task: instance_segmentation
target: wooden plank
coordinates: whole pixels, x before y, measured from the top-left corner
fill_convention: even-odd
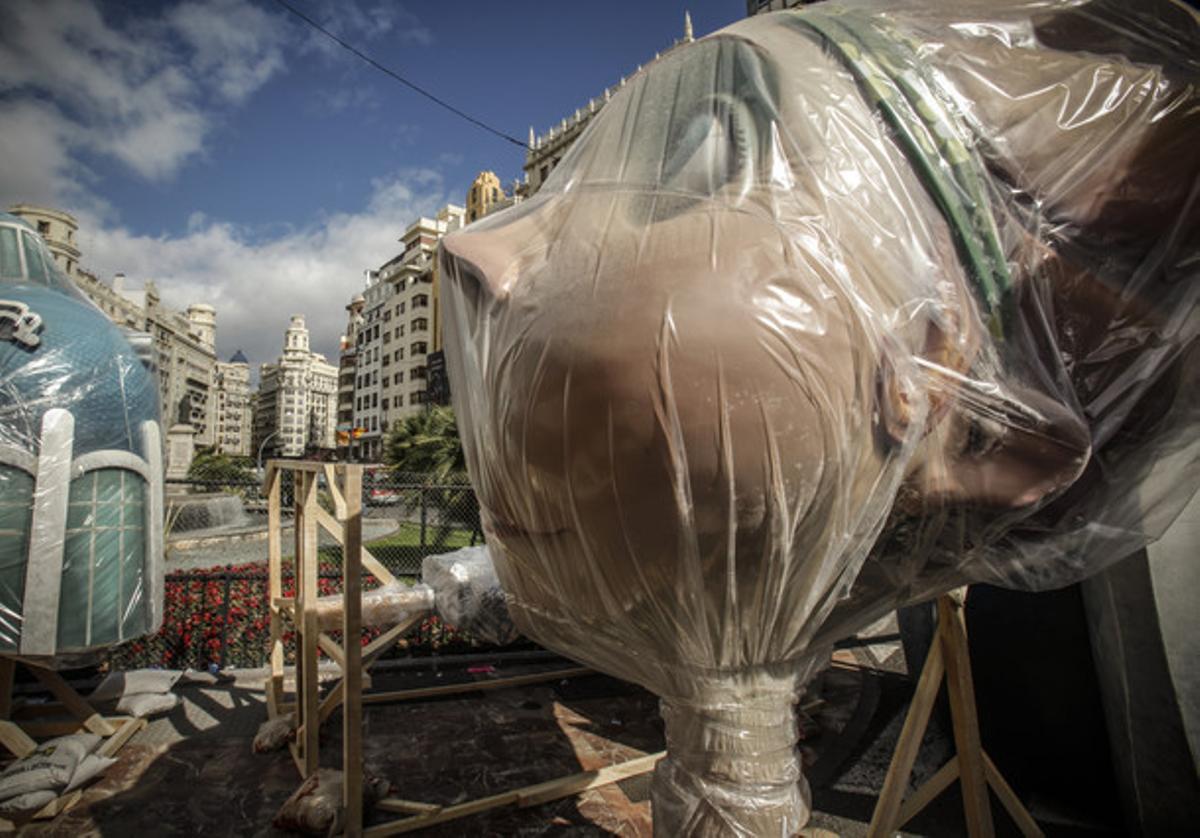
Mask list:
[[[345,685],[343,679],[336,684],[322,700],[318,710],[320,721],[323,724],[341,704],[344,695]]]
[[[33,815],[33,820],[41,820],[54,818],[76,805],[80,799],[83,793],[83,789],[76,789],[49,802],[41,809]]]
[[[343,697],[343,775],[344,835],[348,838],[361,838],[363,823],[363,746],[362,701],[363,679],[362,661],[363,649],[361,641],[362,633],[362,466],[347,466],[344,473],[345,505],[344,513],[343,588],[345,603],[343,614],[344,655],[342,689]]]
[[[444,808],[443,806],[395,798],[386,798],[375,803],[375,809],[400,814],[425,814],[439,811]]]
[[[363,667],[373,664],[377,657],[387,650],[407,631],[416,623],[424,618],[427,614],[414,614],[382,633],[368,644],[363,650]]]
[[[958,777],[958,759],[955,755],[907,799],[902,806],[897,817],[897,830],[914,817],[934,799],[949,787]]]
[[[34,675],[72,715],[79,719],[88,731],[104,737],[112,736],[117,730],[73,689],[65,681],[57,672],[37,665],[25,664]]]
[[[665,755],[664,751],[593,771],[583,772],[442,808],[436,811],[369,828],[363,833],[370,838],[375,838],[408,832],[508,805],[529,807],[576,794],[650,771]]]
[[[33,752],[36,748],[36,743],[14,722],[7,720],[0,720],[0,744],[16,757],[21,758]]]
[[[343,647],[323,632],[318,633],[318,645],[321,650],[345,672],[345,660]]]
[[[309,475],[320,473],[323,469],[326,463],[315,461],[285,459],[274,459],[268,461],[266,465],[268,469],[273,467],[294,472],[302,473]]]
[[[898,826],[898,816],[908,782],[935,700],[940,689],[944,666],[944,657],[941,644],[935,641],[932,645],[923,668],[868,829],[868,837],[893,836]]]
[[[346,506],[346,502],[341,490],[334,465],[330,463],[326,463],[323,469],[323,473],[325,477],[329,493],[334,505],[334,514],[337,519],[341,520],[345,520],[347,516]]]
[[[361,546],[358,552],[362,566],[366,569],[384,585],[393,584],[397,581],[395,576],[367,550]],[[344,536],[342,524],[328,512],[318,506],[316,513],[321,526],[343,546],[343,556],[347,552],[343,542]]]
[[[457,694],[495,690],[593,674],[593,670],[585,666],[570,669],[459,684],[371,694],[363,696],[363,703],[383,703],[418,699]]]
[[[268,502],[268,597],[271,604],[270,614],[269,673],[266,686],[266,695],[269,719],[281,715],[280,706],[282,702],[285,652],[283,641],[282,608],[281,491],[282,477],[272,461],[269,465],[265,483]]]
[[[319,765],[319,725],[318,620],[314,606],[318,595],[318,568],[317,509],[316,476],[315,472],[302,474],[303,486],[302,501],[298,501],[296,528],[300,583],[297,613],[300,631],[299,646],[303,660],[303,679],[297,679],[298,704],[303,711],[298,721],[303,731],[301,753],[305,766],[303,776],[307,778],[316,771]]]
[[[116,753],[127,743],[130,738],[147,725],[147,720],[130,717],[118,717],[109,720],[114,722],[118,728],[116,733],[101,743],[96,752],[99,756],[110,758],[115,757]]]
[[[1000,773],[986,752],[982,752],[986,779],[1025,838],[1044,838],[1043,832]]]
[[[955,743],[959,764],[959,774],[969,837],[974,838],[993,838],[994,829],[982,755],[982,751],[961,599],[948,594],[938,598],[938,631],[945,659],[947,686],[949,695]]]
[[[0,656],[0,720],[6,720],[11,718],[12,706],[12,692],[16,662],[8,656]]]

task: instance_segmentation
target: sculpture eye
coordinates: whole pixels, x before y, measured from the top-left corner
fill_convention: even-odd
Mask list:
[[[731,184],[737,186],[739,195],[752,184],[757,136],[756,124],[749,107],[745,102],[727,94],[718,94],[707,97],[673,126],[662,171],[662,185],[673,190],[711,195]]]

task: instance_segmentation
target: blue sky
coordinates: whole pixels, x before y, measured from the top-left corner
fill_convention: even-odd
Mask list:
[[[83,264],[105,279],[123,270],[134,285],[153,278],[171,305],[205,299],[218,307],[218,350],[225,357],[242,347],[255,364],[277,356],[289,315],[306,314],[316,349],[333,356],[345,316],[343,305],[362,285],[362,272],[395,255],[398,235],[420,213],[430,214],[447,201],[461,203],[475,173],[492,168],[507,184],[520,175],[523,151],[451,115],[340,49],[269,0],[186,0],[182,2],[100,2],[96,0],[6,0],[0,35],[0,203],[33,202],[66,208],[79,218]],[[684,9],[690,10],[698,37],[742,17],[744,0],[613,2],[392,3],[387,0],[291,0],[292,4],[381,62],[486,123],[524,141],[531,125],[539,134],[682,36]]]

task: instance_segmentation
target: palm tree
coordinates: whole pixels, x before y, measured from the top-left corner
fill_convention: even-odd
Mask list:
[[[481,533],[478,503],[467,481],[466,462],[453,409],[447,406],[434,406],[397,422],[390,431],[384,446],[384,460],[393,472],[419,473],[425,476],[429,488],[423,489],[422,497],[438,510],[441,523],[435,532],[433,546],[438,549],[443,546],[456,522],[471,527],[471,544]]]
[[[396,422],[385,442],[384,461],[395,471],[427,474],[433,482],[441,483],[460,478],[466,474],[466,464],[453,409],[447,406],[434,406]]]

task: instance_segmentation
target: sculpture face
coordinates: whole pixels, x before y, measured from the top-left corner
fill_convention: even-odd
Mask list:
[[[760,835],[796,829],[795,765],[760,744],[795,741],[778,706],[827,644],[896,606],[978,578],[1023,586],[1066,584],[1087,571],[1072,551],[1102,542],[1118,555],[1146,538],[1145,509],[1179,507],[1194,486],[1172,492],[1140,482],[1159,459],[1196,462],[1200,399],[1163,388],[1162,422],[1132,434],[1131,421],[1173,365],[1195,372],[1196,302],[1197,225],[1188,196],[1199,168],[1194,89],[1158,69],[1070,50],[1071,9],[1035,22],[1026,8],[980,10],[969,22],[929,8],[887,10],[832,4],[748,20],[655,62],[606,105],[534,199],[446,238],[441,252],[447,357],[455,406],[490,545],[519,627],[543,643],[662,694],[671,759],[656,777],[655,813],[671,812],[665,834],[692,833],[693,816]],[[1161,175],[1162,224],[1115,222],[1149,160],[1179,167],[1181,187]],[[774,791],[733,815],[739,782]],[[1104,105],[1093,87],[1100,77],[1114,80]]]

